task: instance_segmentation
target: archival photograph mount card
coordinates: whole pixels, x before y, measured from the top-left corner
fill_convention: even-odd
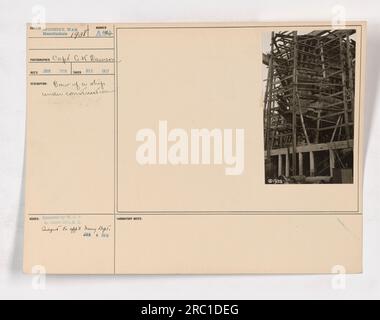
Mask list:
[[[24,272],[33,273],[37,269],[50,274],[307,274],[335,273],[338,269],[348,273],[362,273],[362,207],[364,89],[366,41],[366,22],[348,22],[343,26],[332,26],[329,22],[246,23],[103,24],[65,24],[27,25],[27,123],[26,148]]]

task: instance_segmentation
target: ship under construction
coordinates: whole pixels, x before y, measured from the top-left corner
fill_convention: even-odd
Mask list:
[[[320,30],[301,35],[298,31],[282,32],[272,32],[269,51],[263,53],[263,62],[267,68],[267,73],[264,100],[265,175],[267,183],[345,183],[352,183],[353,179],[354,104],[355,98],[355,30]]]

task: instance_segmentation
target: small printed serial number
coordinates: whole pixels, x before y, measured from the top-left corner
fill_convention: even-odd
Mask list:
[[[270,178],[267,180],[268,184],[284,184],[284,181],[281,179],[274,178]]]

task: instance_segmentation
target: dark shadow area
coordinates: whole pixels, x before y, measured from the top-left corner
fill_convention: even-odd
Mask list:
[[[25,204],[24,206],[25,185],[24,181],[26,180],[24,176],[25,172],[25,157],[24,155],[23,165],[22,176],[20,188],[19,203],[16,220],[16,231],[14,236],[13,247],[13,254],[11,264],[11,277],[18,277],[23,274],[23,250],[24,228],[24,212]]]
[[[380,30],[380,24],[371,24],[368,26],[367,45],[367,54],[366,58],[367,64],[366,68],[365,93],[364,91],[365,98],[365,102],[363,107],[365,108],[364,117],[364,164],[366,161],[366,157],[367,155],[371,129],[373,125],[376,103],[378,95],[380,61],[378,57],[378,49],[380,46],[380,39],[378,30]]]

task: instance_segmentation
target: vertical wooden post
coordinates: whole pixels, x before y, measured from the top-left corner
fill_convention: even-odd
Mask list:
[[[285,176],[288,177],[289,177],[290,174],[288,173],[290,173],[289,170],[290,172],[289,167],[289,153],[286,153],[285,156]]]
[[[335,166],[335,155],[333,150],[331,149],[329,149],[329,154],[330,170],[330,176],[333,176],[333,174]]]
[[[354,78],[353,73],[353,62],[351,52],[350,35],[348,31],[346,31],[346,53],[347,59],[348,75],[349,83],[348,81],[350,96],[350,103],[351,109],[355,102]],[[354,121],[354,114],[353,110],[351,110],[350,115],[350,121]]]
[[[266,109],[264,110],[266,119],[266,144],[267,158],[269,162],[271,158],[271,142],[270,138],[271,134],[271,115],[272,109],[271,111],[273,97],[272,99],[273,92],[272,94],[273,88],[273,77],[274,73],[273,66],[273,50],[275,38],[274,37],[274,32],[272,32],[271,47],[271,51],[269,59],[268,73],[267,84],[265,99],[264,104]]]
[[[319,143],[319,136],[320,128],[321,114],[321,110],[318,110],[317,113],[317,125],[316,132],[315,143]]]
[[[302,176],[303,174],[303,153],[301,152],[298,153],[299,167],[299,175]]]
[[[281,176],[282,174],[282,156],[280,153],[278,156],[278,176]]]
[[[343,94],[344,114],[345,134],[346,135],[345,139],[347,140],[350,139],[349,118],[348,110],[347,95],[346,71],[345,68],[346,67],[344,61],[345,61],[345,57],[343,47],[343,40],[342,36],[339,36],[340,46],[340,52],[341,68],[342,88]]]
[[[293,49],[293,57],[294,61],[293,66],[293,88],[292,111],[292,175],[296,175],[297,174],[296,170],[297,164],[296,154],[297,138],[297,116],[296,112],[297,96],[297,62],[298,54],[297,37],[297,33],[295,30],[293,33],[294,46]]]
[[[320,45],[320,41],[318,39],[318,44],[320,47],[320,51],[322,67],[322,75],[325,80],[327,74],[326,72],[326,69],[324,53],[323,45]]]
[[[315,174],[315,168],[314,157],[314,153],[312,151],[309,153],[310,157],[310,176],[312,176],[312,178]]]

